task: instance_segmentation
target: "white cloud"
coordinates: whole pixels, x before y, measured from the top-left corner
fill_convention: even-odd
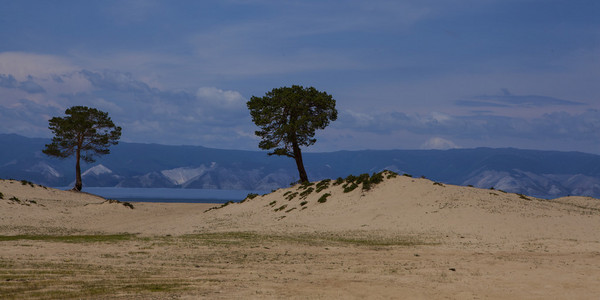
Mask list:
[[[29,76],[45,78],[49,78],[52,76],[50,75],[71,73],[77,70],[78,68],[67,60],[61,57],[51,55],[47,55],[19,52],[2,52],[0,55],[0,73],[5,74],[10,74],[20,81],[26,81]]]
[[[245,99],[239,92],[230,90],[222,90],[215,87],[202,87],[197,90],[196,95],[199,99],[221,107],[231,108],[234,107],[239,107],[245,104]]]

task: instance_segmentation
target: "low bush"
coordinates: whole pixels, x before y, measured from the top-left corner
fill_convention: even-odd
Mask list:
[[[319,203],[324,203],[326,202],[328,197],[332,195],[330,193],[326,193],[322,195],[318,200]]]
[[[309,195],[314,191],[314,188],[310,187],[304,191],[301,194],[300,192],[300,197],[303,199],[307,197]]]
[[[326,179],[321,181],[316,185],[316,192],[319,193],[325,189],[327,189],[328,188],[331,181],[330,179]]]
[[[290,201],[298,195],[298,192],[294,192],[290,194],[285,198],[289,201]]]
[[[283,210],[286,208],[287,208],[288,205],[286,204],[282,205],[281,207],[274,209],[275,212]]]

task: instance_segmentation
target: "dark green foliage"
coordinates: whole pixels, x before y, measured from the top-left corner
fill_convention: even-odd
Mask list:
[[[283,210],[286,208],[287,208],[287,206],[289,205],[285,204],[283,205],[278,208],[274,209],[275,212]]]
[[[326,179],[321,181],[316,185],[316,192],[319,193],[325,189],[327,189],[328,188],[331,181],[330,179]]]
[[[319,203],[324,203],[326,202],[328,197],[332,195],[330,193],[326,193],[322,195],[318,200]]]
[[[284,193],[283,196],[286,196],[292,193],[292,191],[288,191]]]
[[[134,208],[133,204],[132,204],[128,202],[122,202],[118,200],[112,199],[108,199],[107,202],[109,203],[113,203],[122,204],[122,205],[131,209],[135,209]]]
[[[9,199],[9,200],[19,203],[21,202],[20,199],[14,196]]]
[[[412,178],[413,176],[410,174],[405,173],[402,175],[408,177]]]
[[[243,203],[247,201],[248,200],[254,199],[255,198],[260,195],[255,193],[251,193],[247,194],[246,198],[245,198],[239,203]]]
[[[273,201],[269,203],[270,206],[274,206],[275,205],[277,201]]]
[[[3,197],[5,196],[0,192],[0,199],[5,199]]]
[[[383,173],[387,173],[387,177],[385,178],[389,179],[394,178],[398,176],[398,174],[392,171],[386,170],[388,171],[384,171]]]
[[[297,85],[290,87],[275,88],[261,97],[252,96],[247,105],[253,121],[260,129],[254,133],[262,139],[259,143],[259,148],[272,151],[268,155],[281,155],[290,157],[295,159],[301,182],[308,182],[302,159],[301,147],[313,145],[316,141],[314,132],[318,129],[324,129],[330,122],[337,119],[336,101],[327,92],[321,92],[312,87],[305,88]]]
[[[344,181],[344,179],[340,177],[339,176],[333,184],[335,187],[335,185],[339,185],[343,183]]]
[[[439,182],[434,182],[433,185],[436,185],[444,187],[444,184],[443,184]]]
[[[29,186],[34,187],[34,184],[31,182],[26,180],[22,180],[20,181],[22,185],[31,185]]]
[[[366,173],[356,176],[350,175],[346,178],[345,183],[342,187],[344,188],[344,193],[350,192],[357,188],[362,183],[362,190],[367,191],[371,189],[375,185],[381,183],[384,179],[384,174],[387,174],[387,179],[391,176],[395,177],[394,173],[390,171],[385,170],[378,173],[374,173],[370,176]]]
[[[302,201],[300,204],[300,206],[303,206],[307,204],[309,202],[305,201]]]
[[[289,201],[290,201],[298,195],[298,192],[294,192],[290,194],[285,198]]]
[[[473,187],[473,185],[466,185],[469,187]]]
[[[521,198],[522,199],[531,201],[531,199],[524,195],[519,193],[516,194],[520,197],[518,198]]]
[[[225,203],[220,206],[216,207],[213,207],[208,209],[204,211],[205,213],[212,210],[216,209],[220,209],[236,202],[230,201],[229,201]]]
[[[290,209],[285,211],[285,213],[288,213],[298,208],[294,207]]]
[[[307,189],[301,193],[300,192],[300,197],[302,198],[306,198],[308,195],[314,191],[314,188],[311,187]]]
[[[121,135],[121,127],[116,126],[106,112],[103,112],[96,109],[83,106],[74,106],[65,110],[66,117],[54,117],[49,120],[49,129],[53,132],[54,136],[51,143],[46,145],[42,153],[60,158],[66,158],[75,154],[76,158],[76,179],[75,190],[80,191],[82,187],[80,165],[80,158],[89,163],[96,161],[94,156],[110,154],[109,146],[118,144],[118,141]]]
[[[343,186],[344,190],[344,193],[347,193],[352,191],[358,187],[358,186],[359,185],[354,182],[349,182],[351,183],[347,183]]]
[[[311,186],[315,184],[312,182],[302,182],[298,188],[299,189],[306,189]]]
[[[371,184],[376,184],[381,183],[384,179],[383,173],[385,172],[381,172],[379,173],[373,173],[370,179],[369,180]]]

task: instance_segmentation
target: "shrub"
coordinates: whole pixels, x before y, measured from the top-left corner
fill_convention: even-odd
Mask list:
[[[434,182],[433,185],[438,185],[444,187],[444,184],[443,184],[439,182]]]
[[[302,201],[300,204],[300,206],[303,206],[307,204],[309,202],[305,201]]]
[[[208,209],[204,211],[205,213],[211,210],[218,209],[220,209],[229,205],[235,202],[231,201],[229,201],[225,203],[220,206],[216,207],[213,207]]]
[[[326,193],[322,195],[318,200],[319,203],[324,203],[326,202],[328,197],[332,195],[330,193]]]
[[[0,192],[0,199],[5,199],[3,197],[5,196]]]
[[[280,207],[273,210],[276,211],[274,212],[280,211],[284,209],[289,205],[285,204]]]
[[[311,186],[315,184],[312,182],[303,182],[303,184],[302,182],[298,188],[299,189],[306,189]]]
[[[531,199],[524,195],[523,194],[517,193],[518,196],[522,199],[531,201]]]
[[[373,173],[373,174],[369,180],[371,184],[377,184],[382,182],[384,178],[383,176],[383,172],[379,172],[381,173]]]
[[[285,213],[288,213],[298,208],[294,207],[293,208],[286,210]]]
[[[342,184],[344,181],[345,180],[341,177],[338,177],[334,183],[333,184],[334,186]]]
[[[316,185],[316,192],[318,193],[327,188],[328,188],[331,181],[330,179],[326,179],[321,181]]]
[[[290,194],[285,198],[289,201],[290,201],[298,195],[298,192],[294,192]]]
[[[402,175],[408,177],[412,178],[413,176],[410,174],[405,173]]]
[[[305,198],[311,193],[314,191],[314,188],[310,187],[304,191],[301,194],[300,192],[300,197],[304,199]]]
[[[31,182],[26,180],[22,180],[20,181],[22,185],[31,185],[29,186],[34,187],[34,184]]]
[[[356,183],[352,182],[353,183],[348,183],[343,186],[344,188],[344,193],[347,193],[352,191],[358,187],[358,185]]]
[[[9,200],[19,203],[21,202],[19,198],[18,200],[18,198],[14,196],[9,199]]]
[[[246,198],[245,198],[239,203],[243,203],[249,200],[256,198],[259,195],[255,193],[250,193],[248,194],[247,194]]]

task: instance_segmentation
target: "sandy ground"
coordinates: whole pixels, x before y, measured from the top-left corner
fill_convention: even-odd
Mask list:
[[[293,187],[207,211],[214,204],[193,204],[132,203],[135,209],[89,194],[57,190],[15,181],[0,180],[0,299],[22,298],[223,299],[499,299],[598,299],[600,287],[600,199],[578,197],[544,200],[505,192],[439,184],[426,179],[399,176],[387,179],[367,191],[359,187],[345,194],[343,184],[325,183]]]

